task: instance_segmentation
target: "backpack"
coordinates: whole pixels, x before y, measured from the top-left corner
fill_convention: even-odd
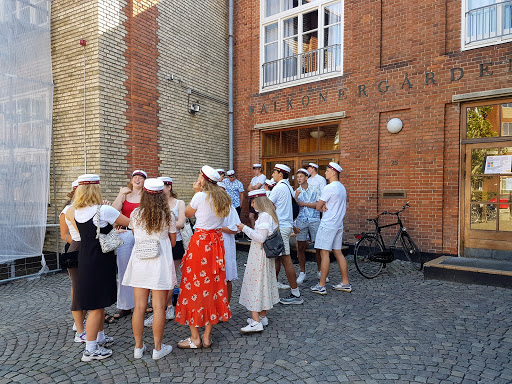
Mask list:
[[[294,197],[292,192],[290,192],[291,194],[292,203],[293,219],[295,221],[300,212],[300,208],[297,202]]]

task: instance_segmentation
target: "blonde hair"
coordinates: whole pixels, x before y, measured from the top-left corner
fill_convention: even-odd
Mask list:
[[[216,184],[212,183],[205,179],[203,190],[206,194],[206,200],[210,200],[212,204],[215,215],[220,218],[224,218],[229,215],[231,203],[231,199],[225,190],[220,187]]]
[[[79,185],[75,191],[74,197],[72,202],[73,208],[78,209],[83,208],[88,206],[101,205],[103,200],[99,184],[87,184],[83,185]]]
[[[159,233],[162,231],[165,226],[169,226],[171,222],[171,212],[166,198],[163,193],[153,194],[146,192],[143,188],[140,205],[138,209],[138,214],[136,215],[136,219],[142,226],[148,234]]]
[[[262,196],[254,198],[254,200],[256,207],[259,212],[264,212],[270,215],[276,224],[279,225],[279,223],[274,205],[267,196]]]

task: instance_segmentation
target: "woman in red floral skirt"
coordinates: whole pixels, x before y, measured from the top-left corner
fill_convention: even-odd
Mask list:
[[[189,325],[191,336],[179,342],[177,347],[189,349],[206,348],[212,347],[211,332],[214,324],[218,323],[220,319],[227,321],[231,316],[227,295],[226,272],[224,257],[224,243],[221,228],[225,217],[229,214],[231,201],[226,191],[216,185],[220,178],[219,174],[212,168],[206,165],[202,167],[198,180],[192,185],[196,193],[185,211],[186,217],[196,216],[195,231],[190,241],[189,246],[182,261],[181,270],[182,274],[179,297],[176,309],[175,321],[184,325]],[[199,335],[199,327],[205,327],[203,338]]]

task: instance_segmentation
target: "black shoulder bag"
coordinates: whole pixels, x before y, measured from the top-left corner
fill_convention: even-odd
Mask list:
[[[280,232],[279,227],[263,242],[263,247],[267,258],[275,258],[280,256],[285,250],[284,242]]]
[[[292,192],[290,190],[292,201],[293,219],[293,220],[297,220],[296,219],[299,214],[300,210],[300,208],[297,202],[294,197]]]

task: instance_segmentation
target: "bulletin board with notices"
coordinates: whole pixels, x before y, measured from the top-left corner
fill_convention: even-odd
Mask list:
[[[485,162],[485,167],[484,174],[489,174],[512,173],[512,155],[502,155],[500,156],[487,156]]]

